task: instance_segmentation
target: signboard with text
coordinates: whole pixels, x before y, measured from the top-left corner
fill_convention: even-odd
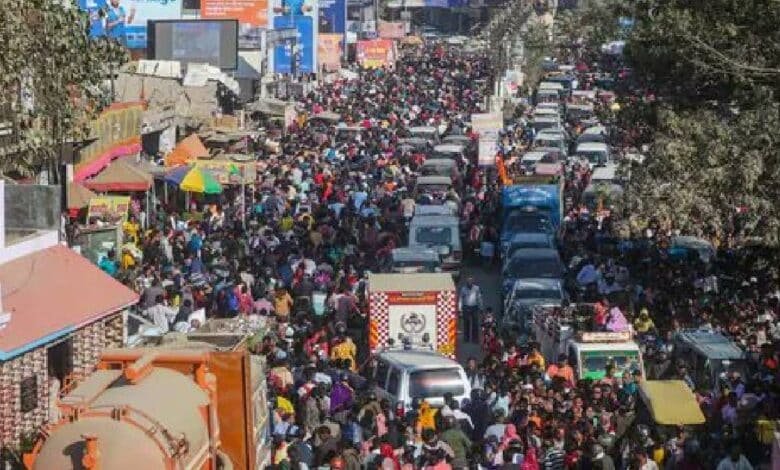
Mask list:
[[[240,24],[249,25],[257,27],[268,27],[268,0],[201,0],[201,18],[206,19],[233,19],[238,20]]]
[[[366,68],[370,68],[393,67],[395,63],[395,44],[393,40],[385,39],[376,39],[372,40],[363,40],[357,42],[357,59],[359,64]]]

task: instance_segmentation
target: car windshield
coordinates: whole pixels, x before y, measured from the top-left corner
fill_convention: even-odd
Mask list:
[[[561,294],[559,290],[550,289],[546,289],[528,288],[522,287],[524,288],[519,289],[514,292],[515,299],[561,299]]]
[[[584,351],[582,354],[582,371],[581,376],[585,378],[599,379],[605,377],[607,366],[611,364],[615,368],[613,376],[619,376],[626,370],[630,371],[639,370],[639,356],[637,351]]]
[[[509,216],[505,224],[506,229],[514,233],[548,233],[550,228],[549,220],[541,214],[527,214],[515,212]]]
[[[556,258],[535,258],[513,257],[509,262],[504,273],[504,277],[517,279],[530,278],[558,278],[562,277],[562,267],[560,261]]]
[[[424,370],[410,373],[409,380],[409,396],[417,398],[441,397],[446,393],[450,393],[454,396],[459,396],[465,394],[464,384],[458,369],[450,369]]]
[[[595,164],[606,163],[607,160],[604,152],[579,151],[577,154],[580,158],[585,159],[590,163]]]
[[[448,245],[451,240],[452,229],[449,227],[421,227],[416,230],[416,242],[419,244],[427,244]]]
[[[449,185],[437,184],[421,184],[417,187],[421,193],[441,193],[445,192],[449,189]]]
[[[532,125],[537,131],[547,129],[558,129],[560,125],[556,122],[536,122]]]
[[[446,159],[455,160],[459,158],[459,157],[458,153],[454,152],[447,152],[435,151],[432,155],[431,159]]]

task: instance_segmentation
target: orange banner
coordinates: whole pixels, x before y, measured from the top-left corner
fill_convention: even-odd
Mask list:
[[[378,34],[380,38],[395,39],[401,39],[405,37],[406,33],[406,26],[404,22],[390,22],[380,21],[378,25]]]
[[[335,71],[340,69],[341,64],[343,34],[318,34],[318,48],[317,55],[319,64],[327,71]]]
[[[394,41],[389,39],[376,39],[374,40],[362,40],[357,42],[357,55],[358,63],[365,68],[378,68],[387,66],[392,68],[395,64],[395,52]]]
[[[201,18],[206,19],[234,19],[239,21],[239,23],[246,24],[257,27],[268,27],[268,0],[201,0]]]

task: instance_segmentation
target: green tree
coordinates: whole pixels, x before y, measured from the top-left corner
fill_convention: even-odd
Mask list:
[[[127,51],[117,43],[106,39],[93,40],[88,37],[88,16],[76,7],[74,0],[1,0],[0,5],[0,43],[2,47],[0,58],[0,101],[3,118],[13,120],[19,128],[18,138],[13,145],[0,147],[0,171],[31,175],[50,163],[58,151],[60,141],[71,139],[76,140],[84,138],[90,118],[111,100],[104,84],[113,66],[118,66],[127,60]]]
[[[654,99],[625,104],[616,119],[628,144],[649,146],[644,165],[631,164],[631,181],[626,195],[628,211],[635,218],[644,221],[654,218],[689,232],[735,238],[739,243],[748,241],[776,247],[780,244],[780,160],[776,149],[780,141],[780,105],[778,98],[780,83],[780,5],[775,1],[749,1],[711,0],[707,2],[676,0],[641,0],[635,3],[636,23],[626,43],[626,60],[633,69],[634,81]]]

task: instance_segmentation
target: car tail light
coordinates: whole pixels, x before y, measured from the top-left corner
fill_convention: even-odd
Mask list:
[[[453,254],[455,260],[457,261],[461,261],[462,259],[462,251],[454,251]]]
[[[396,403],[396,408],[395,412],[396,416],[396,420],[403,420],[405,416],[405,408],[403,400]]]

